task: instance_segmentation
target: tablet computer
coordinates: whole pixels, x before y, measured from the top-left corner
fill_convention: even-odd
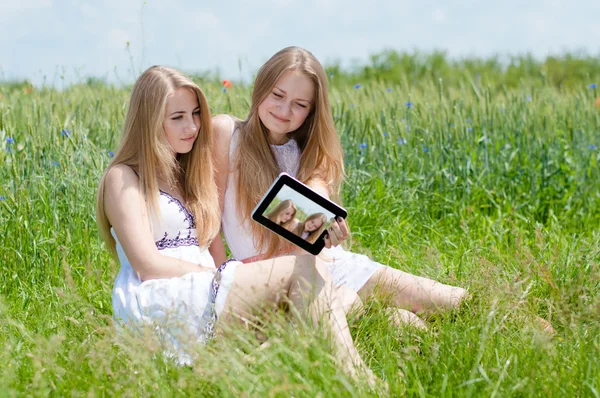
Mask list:
[[[347,211],[343,208],[319,194],[287,173],[281,173],[267,191],[252,213],[252,219],[284,238],[312,254],[319,254],[325,245],[324,238],[330,225],[338,217],[347,218]]]

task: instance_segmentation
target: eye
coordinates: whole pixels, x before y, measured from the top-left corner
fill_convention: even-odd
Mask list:
[[[277,97],[278,98],[282,98],[283,96],[281,94],[274,92],[273,91],[273,95]]]
[[[180,116],[173,117],[172,120],[178,120],[183,118],[183,116],[179,115]]]
[[[194,111],[193,114],[196,115],[200,115],[201,114],[200,110],[196,110],[198,111]]]
[[[299,103],[297,103],[298,106],[304,109],[308,108],[307,107],[306,105]]]

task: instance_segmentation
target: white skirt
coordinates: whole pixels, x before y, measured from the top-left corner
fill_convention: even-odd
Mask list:
[[[334,285],[339,286],[343,285],[357,292],[363,287],[378,269],[385,266],[377,262],[364,255],[346,251],[341,246],[337,246],[329,249],[325,248],[322,250],[321,254],[326,263]]]
[[[187,348],[199,343],[204,343],[213,337],[215,323],[222,312],[234,278],[235,269],[240,263],[236,261],[227,261],[214,271],[194,272],[179,277],[167,279],[156,279],[140,282],[130,265],[122,265],[113,290],[113,303],[114,315],[117,322],[134,330],[149,326],[153,327],[164,346],[164,354],[183,365],[189,365],[194,358]]]

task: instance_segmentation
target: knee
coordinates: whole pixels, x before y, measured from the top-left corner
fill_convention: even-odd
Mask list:
[[[350,288],[343,285],[336,288],[336,293],[340,301],[341,306],[346,314],[353,313],[357,315],[361,315],[364,311],[364,306],[362,301],[356,292]]]
[[[460,307],[461,307],[464,302],[468,300],[471,296],[467,290],[463,288],[457,287],[455,288],[454,299],[454,307],[458,309]]]
[[[309,282],[314,283],[321,281],[326,283],[331,281],[327,267],[324,262],[312,255],[303,255],[296,258],[296,268],[295,272],[296,276],[304,279]]]

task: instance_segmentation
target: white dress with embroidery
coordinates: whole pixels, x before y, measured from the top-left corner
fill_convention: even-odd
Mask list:
[[[251,234],[250,219],[243,220],[237,210],[237,190],[233,171],[235,154],[238,142],[239,129],[232,132],[229,155],[230,172],[228,177],[224,200],[224,209],[222,217],[222,228],[228,246],[232,253],[234,258],[241,260],[261,254],[256,248]],[[377,270],[384,266],[372,260],[369,257],[344,250],[340,245],[330,249],[323,249],[322,254],[332,260],[327,265],[331,275],[333,283],[337,286],[344,285],[356,291],[360,290]],[[280,166],[280,170],[296,177],[300,159],[300,150],[295,140],[289,140],[285,145],[270,145]]]
[[[212,337],[214,325],[223,309],[232,281],[237,262],[226,262],[217,269],[207,247],[199,247],[194,217],[177,198],[161,191],[159,196],[160,216],[152,215],[152,227],[155,244],[161,254],[215,269],[213,270],[189,273],[179,277],[141,281],[132,267],[113,228],[110,232],[116,241],[116,248],[121,266],[113,288],[112,301],[115,318],[119,323],[134,328],[152,325],[165,345],[165,353],[181,364],[190,364],[193,357],[185,347],[192,343],[204,342]]]

